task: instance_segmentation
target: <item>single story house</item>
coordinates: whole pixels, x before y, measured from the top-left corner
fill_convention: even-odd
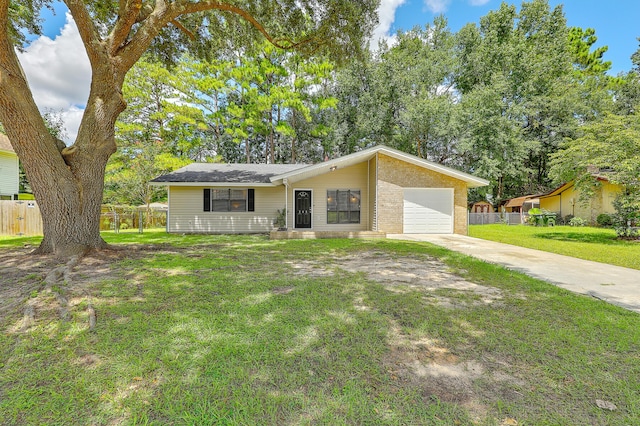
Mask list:
[[[151,185],[168,186],[168,209],[167,231],[171,233],[262,233],[274,230],[279,211],[285,211],[285,227],[292,232],[312,232],[316,236],[345,236],[350,233],[367,232],[390,233],[452,233],[467,234],[467,188],[489,185],[487,180],[384,146],[376,146],[362,151],[313,165],[297,164],[227,164],[195,163],[152,180]]]
[[[17,199],[19,191],[19,163],[17,155],[14,151],[7,136],[3,134],[0,134],[0,199]]]
[[[594,224],[598,215],[602,213],[610,214],[615,212],[613,202],[617,195],[623,190],[619,185],[609,182],[607,178],[602,176],[593,176],[599,183],[591,198],[586,202],[581,201],[579,191],[575,189],[573,181],[564,184],[550,192],[539,197],[540,201],[540,208],[557,213],[559,217],[563,218],[569,215],[582,218]]]

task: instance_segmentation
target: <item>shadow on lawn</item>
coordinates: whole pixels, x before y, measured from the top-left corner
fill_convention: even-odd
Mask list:
[[[532,235],[537,238],[548,240],[582,243],[604,244],[611,245],[623,245],[627,244],[625,241],[617,239],[615,235],[613,235],[606,231],[593,233],[570,232],[566,232],[547,233],[539,233]]]

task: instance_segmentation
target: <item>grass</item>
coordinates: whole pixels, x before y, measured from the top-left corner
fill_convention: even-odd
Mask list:
[[[588,260],[636,269],[640,269],[640,241],[617,240],[615,231],[610,229],[587,227],[579,227],[559,226],[553,227],[511,226],[499,224],[495,225],[471,225],[468,234],[473,237],[551,252]]]
[[[497,425],[514,418],[521,424],[552,425],[594,424],[607,425],[640,424],[640,316],[596,300],[573,294],[543,282],[432,245],[399,241],[327,240],[270,241],[261,236],[172,236],[161,233],[105,235],[108,242],[158,244],[163,248],[116,261],[102,277],[92,277],[89,289],[99,318],[93,333],[86,328],[86,298],[70,299],[71,321],[57,321],[55,312],[39,311],[35,327],[23,333],[12,331],[19,312],[0,326],[0,424],[128,424],[181,425],[386,424]],[[440,259],[467,281],[499,289],[503,298],[498,305],[482,304],[466,291],[442,291],[442,296],[460,301],[456,310],[432,302],[430,293],[412,288],[391,288],[360,273],[350,273],[337,266],[343,257],[375,252],[397,259]],[[440,352],[458,364],[472,361],[482,365],[482,374],[473,377],[469,389],[456,389],[456,382],[444,383],[441,378],[409,374],[415,364],[430,365]],[[333,272],[315,277],[295,273],[294,262],[317,262]],[[14,247],[37,243],[33,239],[0,240],[0,258]],[[610,412],[596,407],[595,399],[611,401],[619,408]],[[405,343],[399,346],[393,336],[399,334]],[[440,351],[427,351],[425,341]],[[468,404],[470,392],[476,404]]]

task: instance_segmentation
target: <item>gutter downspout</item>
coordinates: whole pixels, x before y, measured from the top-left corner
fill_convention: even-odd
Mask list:
[[[371,205],[369,198],[371,196],[370,189],[370,166],[371,160],[370,158],[367,162],[367,197],[368,207],[372,206]],[[369,224],[368,228],[373,231],[373,225],[371,222],[372,212],[368,211],[369,210],[367,207],[368,215],[368,220]]]
[[[288,199],[288,179],[284,177],[283,182],[283,183],[285,187],[285,228],[288,229],[288,218],[289,214]]]
[[[378,199],[379,178],[378,174],[379,166],[379,155],[377,151],[376,153],[375,176],[375,193],[374,212],[374,216],[375,220],[374,225],[374,231],[379,231],[379,218],[378,205],[379,197]]]
[[[168,186],[167,196],[167,209],[166,218],[165,231],[166,233],[170,233],[170,216],[171,196],[171,186]]]

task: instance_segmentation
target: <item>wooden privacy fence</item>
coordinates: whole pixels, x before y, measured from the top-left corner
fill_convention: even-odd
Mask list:
[[[40,210],[37,204],[34,200],[23,200],[13,201],[5,200],[0,202],[0,235],[13,236],[24,236],[43,235],[42,224],[42,220]]]

